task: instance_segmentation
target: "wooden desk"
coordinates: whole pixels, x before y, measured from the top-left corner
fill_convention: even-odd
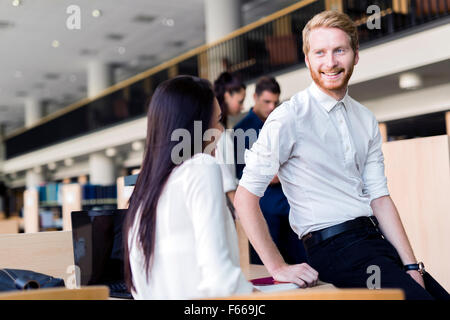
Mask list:
[[[6,219],[0,221],[0,234],[14,234],[19,232],[19,221],[15,219]]]
[[[71,231],[58,231],[56,232],[47,232],[16,234],[0,234],[0,268],[6,268],[30,270],[41,273],[64,279],[67,287],[71,283],[70,278],[69,267],[73,267],[74,263],[72,240]]]
[[[269,277],[271,276],[267,270],[264,265],[257,265],[251,264],[247,270],[243,270],[243,272],[247,280],[251,280],[259,278]],[[310,288],[302,289],[305,290],[321,290],[325,289],[330,290],[340,290],[331,284],[319,281],[317,285],[317,286]]]
[[[0,300],[107,300],[109,295],[109,291],[108,287],[104,286],[90,286],[88,287],[84,287],[77,289],[55,288],[49,288],[37,290],[16,291],[6,292],[0,293]]]
[[[402,290],[398,289],[391,289],[371,290],[362,288],[350,289],[341,289],[337,288],[331,284],[322,282],[319,282],[317,286],[309,288],[275,292],[260,292],[242,295],[234,295],[226,297],[216,298],[218,300],[404,300],[404,294]],[[250,265],[247,269],[242,271],[248,280],[271,276],[263,265]]]

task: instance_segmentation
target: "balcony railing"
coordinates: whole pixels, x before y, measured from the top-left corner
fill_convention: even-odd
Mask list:
[[[19,130],[6,138],[6,158],[9,159],[36,150],[140,117],[145,116],[149,100],[156,87],[165,80],[180,74],[189,74],[213,80],[224,70],[239,74],[244,81],[249,82],[261,76],[295,67],[301,67],[304,63],[301,34],[303,28],[311,17],[323,10],[333,8],[347,13],[358,25],[361,47],[391,35],[395,35],[405,30],[412,30],[436,20],[449,21],[450,0],[389,0],[385,1],[327,0],[318,1],[312,0],[303,0],[289,7],[242,28],[214,43],[201,46],[178,57],[113,86],[94,99],[86,99],[46,117],[32,127]],[[367,12],[370,5],[376,5],[375,11]]]

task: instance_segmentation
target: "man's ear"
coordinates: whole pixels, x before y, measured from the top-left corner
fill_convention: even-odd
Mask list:
[[[229,92],[227,90],[224,94],[224,99],[225,101],[229,100],[231,96]]]
[[[309,56],[305,55],[305,63],[307,68],[310,69],[310,67],[308,57]]]
[[[354,65],[358,65],[357,64],[359,61],[359,48],[357,48],[355,54]]]

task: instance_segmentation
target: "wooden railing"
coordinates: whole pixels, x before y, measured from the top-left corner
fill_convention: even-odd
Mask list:
[[[31,127],[21,129],[6,137],[6,158],[8,159],[104,128],[145,116],[149,100],[157,86],[165,80],[180,74],[188,74],[213,80],[225,70],[239,74],[244,81],[249,82],[263,75],[279,72],[294,67],[302,67],[304,63],[301,34],[303,28],[311,17],[326,9],[340,10],[348,14],[358,25],[360,44],[363,46],[386,36],[439,19],[449,19],[450,0],[395,0],[361,1],[339,0],[303,0],[291,6],[239,29],[217,41],[201,46],[108,88],[96,97],[84,99],[45,117]],[[372,4],[377,4],[379,12],[367,13],[367,8]],[[373,28],[368,25],[374,19],[378,19],[380,28]]]

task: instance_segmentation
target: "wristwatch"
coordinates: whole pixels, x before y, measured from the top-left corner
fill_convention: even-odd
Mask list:
[[[415,264],[410,264],[404,265],[404,269],[405,271],[414,270],[418,270],[421,275],[423,275],[425,271],[425,267],[423,263],[424,262],[420,262]]]

